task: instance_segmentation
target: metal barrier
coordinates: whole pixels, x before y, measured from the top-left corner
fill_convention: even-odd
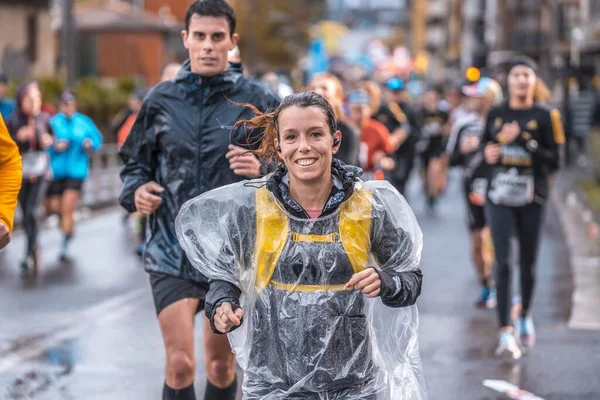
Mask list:
[[[91,155],[90,162],[90,168],[88,177],[84,182],[82,190],[82,197],[78,207],[81,209],[95,209],[109,206],[116,205],[121,186],[121,181],[119,176],[120,164],[120,159],[118,155],[118,144],[104,144],[99,151]],[[17,208],[15,215],[15,224],[20,225],[22,218],[21,208]],[[45,214],[40,201],[40,207],[37,214],[41,217]],[[45,196],[45,190],[41,197]]]
[[[82,197],[80,205],[84,207],[96,208],[111,204],[116,204],[121,186],[121,181],[119,175],[120,163],[120,159],[118,155],[118,144],[104,144],[101,150],[91,155],[89,176],[84,183]]]

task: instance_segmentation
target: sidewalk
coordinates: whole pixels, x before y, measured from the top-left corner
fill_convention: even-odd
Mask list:
[[[574,167],[570,167],[558,172],[554,179],[551,200],[557,213],[569,250],[569,258],[573,273],[574,290],[572,297],[572,307],[569,325],[570,329],[595,330],[600,330],[600,313],[597,308],[600,303],[600,240],[594,227],[600,220],[600,216],[593,212],[577,185],[577,181],[586,179],[590,177],[590,172]]]

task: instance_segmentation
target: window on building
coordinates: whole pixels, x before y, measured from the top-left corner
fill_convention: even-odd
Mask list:
[[[591,15],[596,15],[596,16],[600,15],[600,0],[590,0],[590,11]]]
[[[35,62],[37,58],[37,45],[38,31],[37,16],[34,14],[28,16],[27,21],[26,27],[27,31],[27,45],[26,49],[29,62]]]

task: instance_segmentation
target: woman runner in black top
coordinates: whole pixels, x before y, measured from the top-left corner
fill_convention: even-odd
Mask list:
[[[486,206],[492,233],[496,257],[496,279],[500,337],[496,355],[509,355],[516,360],[522,354],[515,336],[520,336],[523,346],[532,346],[536,338],[531,315],[531,303],[535,279],[534,266],[536,260],[544,205],[549,193],[549,178],[559,167],[559,148],[564,142],[564,134],[559,111],[536,103],[536,87],[541,82],[537,76],[535,63],[527,58],[519,58],[509,67],[508,82],[509,102],[491,110],[488,116],[483,141],[485,162],[489,165],[489,184]],[[514,230],[519,241],[520,279],[522,302],[522,308],[515,335],[510,318],[511,286],[510,253],[510,240]]]

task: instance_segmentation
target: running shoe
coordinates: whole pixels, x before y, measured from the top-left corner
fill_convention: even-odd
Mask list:
[[[494,354],[498,357],[507,358],[511,358],[514,360],[521,358],[522,354],[521,350],[513,333],[509,332],[500,332],[498,346]]]
[[[434,210],[436,207],[437,203],[437,199],[435,196],[429,195],[427,199],[427,203],[428,207],[430,210]]]
[[[490,288],[486,286],[481,287],[481,292],[479,296],[476,300],[475,303],[475,307],[478,308],[485,308],[487,307],[487,303],[490,293]]]
[[[535,327],[531,315],[526,317],[520,317],[517,326],[517,334],[522,344],[525,348],[529,348],[533,347],[535,343],[536,337]]]
[[[34,255],[30,254],[23,259],[21,263],[22,275],[27,278],[30,277],[35,276],[37,272],[37,268],[36,261]]]
[[[65,253],[64,252],[60,254],[59,259],[60,262],[66,264],[72,264],[73,262],[73,258],[69,256]]]
[[[29,255],[22,260],[20,264],[21,268],[24,273],[28,272],[31,258]]]
[[[486,308],[490,309],[496,307],[496,291],[488,287],[482,287],[481,293],[475,302],[475,307],[482,309]]]
[[[32,259],[32,262],[33,274],[38,274],[41,268],[42,262],[39,248],[36,246],[33,251],[33,254],[31,255]]]
[[[490,293],[488,298],[487,301],[487,308],[491,309],[496,307],[497,303],[496,289],[490,289]]]

